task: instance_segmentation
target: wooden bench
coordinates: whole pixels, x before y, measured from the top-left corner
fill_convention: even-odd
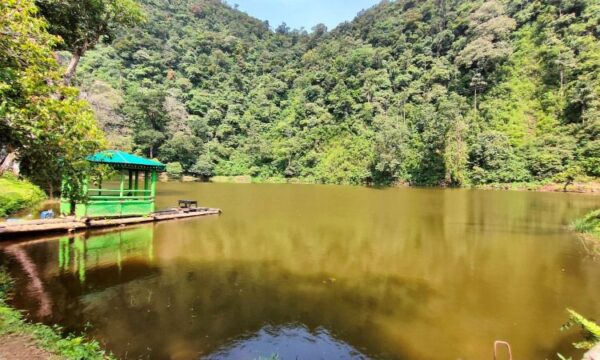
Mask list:
[[[194,200],[178,200],[178,204],[179,208],[186,209],[197,208],[198,206],[198,202]]]

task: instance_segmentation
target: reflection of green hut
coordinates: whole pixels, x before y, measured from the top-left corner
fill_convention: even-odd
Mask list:
[[[86,239],[83,235],[76,235],[71,238],[65,236],[59,240],[59,264],[61,271],[73,272],[78,274],[80,281],[84,282],[86,277],[86,270],[116,265],[120,270],[123,261],[129,259],[137,258],[152,262],[153,258],[153,227],[141,227],[134,230],[113,232],[100,235],[96,235]]]
[[[118,171],[120,184],[119,189],[102,189],[102,179],[98,179],[98,189],[88,189],[89,182],[84,188],[86,201],[75,203],[75,214],[76,218],[92,217],[144,216],[153,212],[155,208],[155,193],[157,177],[157,173],[164,171],[165,165],[157,161],[144,158],[120,151],[108,150],[90,156],[86,159],[95,164],[104,164]],[[70,200],[62,197],[60,210],[62,215],[70,215],[72,210]]]

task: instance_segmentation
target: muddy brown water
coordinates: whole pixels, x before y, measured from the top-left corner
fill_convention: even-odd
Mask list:
[[[158,207],[170,207],[179,199],[198,199],[202,205],[222,208],[222,216],[167,222],[108,232],[4,244],[1,259],[16,279],[13,305],[28,312],[30,319],[63,326],[68,331],[83,331],[122,359],[258,359],[277,355],[279,359],[491,359],[494,340],[509,341],[516,359],[556,359],[556,353],[579,356],[570,344],[580,336],[577,330],[559,331],[567,319],[567,306],[591,317],[600,316],[600,260],[586,253],[584,244],[568,228],[569,222],[600,204],[599,196],[567,194],[466,190],[418,189],[373,189],[341,186],[166,183],[159,185]]]

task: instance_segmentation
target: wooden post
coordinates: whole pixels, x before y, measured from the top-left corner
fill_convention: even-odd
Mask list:
[[[135,175],[134,190],[136,190],[136,193],[135,191],[134,196],[137,196],[138,185],[139,177],[139,171],[137,170],[135,170]]]
[[[69,256],[69,238],[65,236],[66,237],[61,237],[59,240],[59,267],[61,271],[63,271],[68,270],[69,262],[70,261]]]
[[[80,282],[85,284],[86,276],[86,244],[84,240],[83,240],[81,236],[76,236],[74,243],[74,251],[76,255],[74,263],[75,261]]]
[[[156,171],[152,171],[151,186],[151,196],[154,197],[156,192],[156,186],[157,176]]]
[[[123,241],[122,236],[122,232],[120,232],[119,235],[119,243],[117,255],[117,262],[119,273],[119,275],[122,271],[122,255],[121,250]]]
[[[144,171],[144,197],[146,197],[148,196],[149,186],[149,173],[148,171]]]
[[[120,191],[119,196],[121,199],[124,195],[124,174],[123,170],[120,170]]]
[[[86,200],[85,200],[87,203],[87,199],[89,188],[89,184],[90,180],[88,176],[87,175],[84,179],[83,188],[83,196],[84,196]]]
[[[157,178],[155,169],[152,171],[151,184],[151,211],[154,212],[155,208],[155,202],[156,184]]]
[[[148,238],[149,242],[148,249],[148,257],[151,263],[154,259],[153,244],[153,238],[152,236]]]
[[[132,188],[132,170],[128,170],[129,178],[128,186],[128,190],[131,190]],[[131,193],[130,191],[129,194]]]

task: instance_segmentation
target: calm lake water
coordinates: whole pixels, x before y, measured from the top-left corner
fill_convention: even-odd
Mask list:
[[[297,185],[166,184],[159,184],[158,208],[173,206],[177,199],[198,199],[202,205],[223,208],[222,216],[183,220],[107,232],[17,243],[2,243],[2,261],[17,279],[13,305],[26,310],[32,319],[63,326],[70,331],[84,331],[122,359],[256,359],[278,354],[280,359],[492,359],[493,340],[509,340],[516,359],[556,359],[556,353],[575,354],[570,343],[579,337],[578,330],[562,332],[558,328],[567,321],[567,306],[591,317],[600,316],[600,260],[586,254],[584,245],[565,225],[600,204],[599,196],[493,191],[422,189],[372,189],[357,187]]]

